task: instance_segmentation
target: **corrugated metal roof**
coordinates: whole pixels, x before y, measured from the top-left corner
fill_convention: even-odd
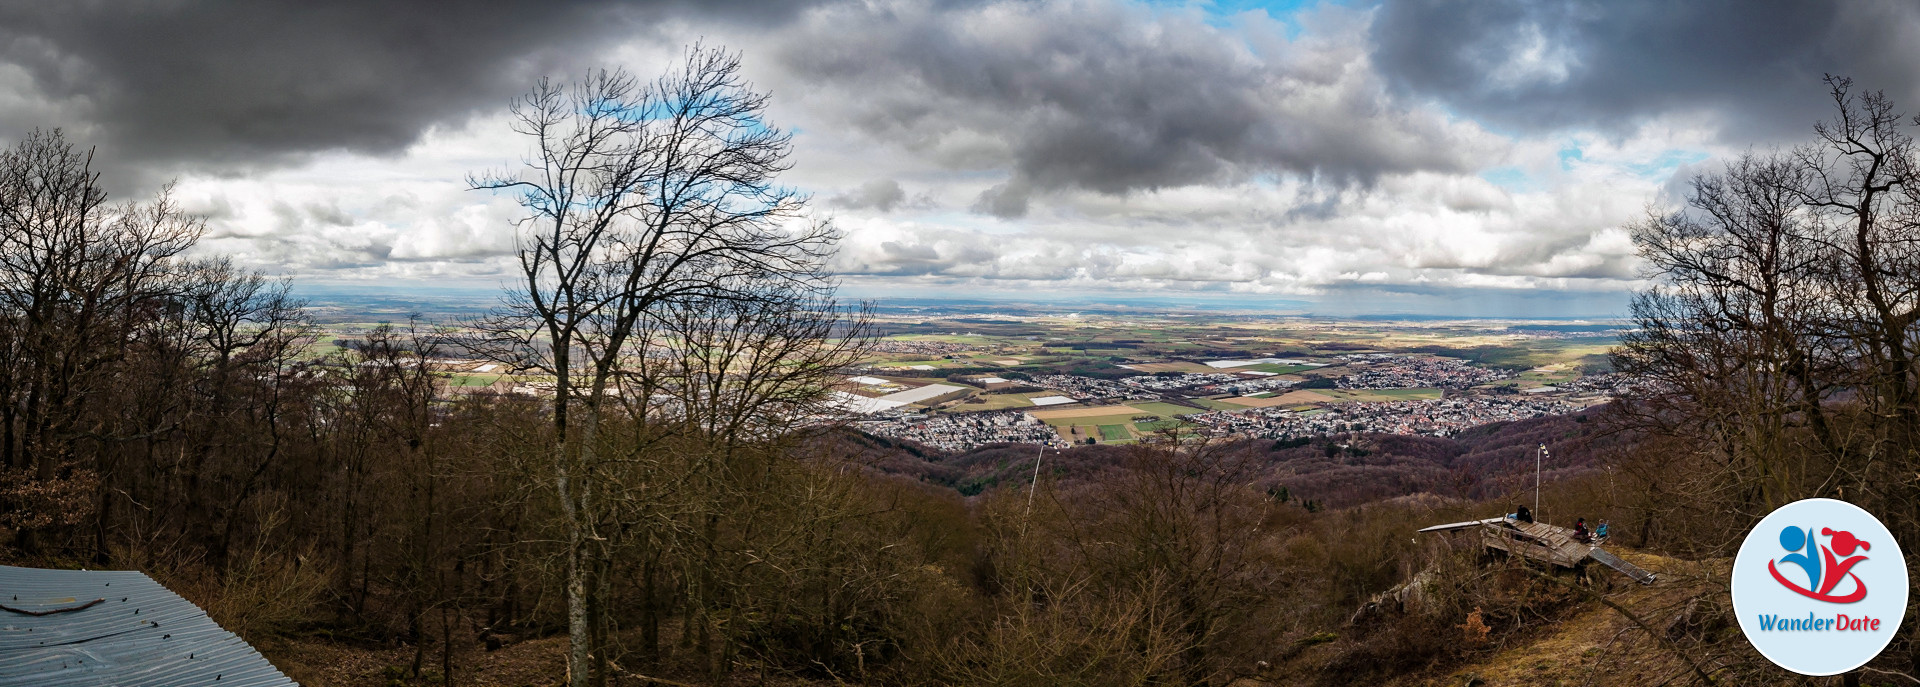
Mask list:
[[[140,572],[51,570],[0,566],[0,605],[19,611],[0,610],[0,687],[24,686],[43,687],[131,685],[154,686],[275,687],[296,685],[239,637],[219,627],[205,612]],[[99,598],[103,601],[83,609],[38,616],[18,611],[43,612],[80,606]]]

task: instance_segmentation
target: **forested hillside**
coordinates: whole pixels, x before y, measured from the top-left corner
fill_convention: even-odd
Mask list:
[[[1477,500],[1495,499],[1532,491],[1537,447],[1549,448],[1541,472],[1545,481],[1560,481],[1604,471],[1608,454],[1632,446],[1634,433],[1606,421],[1611,408],[1597,407],[1578,414],[1483,425],[1451,438],[1385,434],[1349,433],[1279,441],[1236,441],[1213,449],[1244,455],[1261,466],[1257,478],[1261,487],[1317,508],[1340,508],[1418,494]],[[849,455],[858,455],[882,472],[907,475],[970,495],[1006,488],[1025,488],[1033,478],[1037,459],[1041,476],[1064,486],[1097,481],[1118,470],[1133,447],[1093,445],[1041,452],[1033,445],[1001,444],[953,454],[885,437],[863,436],[839,438]]]

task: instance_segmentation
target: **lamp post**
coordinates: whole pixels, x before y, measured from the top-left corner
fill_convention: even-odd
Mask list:
[[[1541,470],[1544,457],[1548,454],[1548,450],[1544,443],[1539,445],[1536,457],[1536,489],[1534,509],[1535,518],[1540,518],[1540,500]]]
[[[1036,461],[1029,492],[1029,497],[1026,508],[1026,517],[1030,518],[1031,510],[1034,494],[1037,490],[1037,479],[1046,446],[1042,444],[1036,456]]]

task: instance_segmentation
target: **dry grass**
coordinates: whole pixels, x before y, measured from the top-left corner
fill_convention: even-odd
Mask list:
[[[1661,684],[1691,684],[1692,670],[1682,659],[1620,613],[1599,603],[1589,603],[1578,613],[1557,622],[1543,622],[1506,635],[1505,645],[1490,655],[1441,671],[1406,676],[1388,684],[1430,686],[1474,684],[1486,687],[1549,685],[1635,686]],[[1724,582],[1730,560],[1698,562],[1616,550],[1625,559],[1660,576],[1660,580],[1651,586],[1640,586],[1604,567],[1590,566],[1590,589],[1631,610],[1709,670],[1729,664],[1742,666],[1740,672],[1720,675],[1728,684],[1767,684],[1793,681],[1782,670],[1770,681],[1766,670],[1747,674],[1755,658],[1736,627],[1715,627],[1692,637],[1670,629],[1689,608],[1727,608]]]
[[[366,646],[314,637],[302,637],[266,643],[260,647],[265,655],[287,675],[306,687],[385,687],[395,684],[411,664],[414,650],[407,646]],[[540,687],[564,684],[566,638],[562,636],[523,641],[490,653],[473,646],[455,652],[454,684],[482,687]],[[438,651],[428,654],[432,674],[438,675]]]
[[[378,645],[309,636],[273,640],[257,647],[281,671],[305,687],[401,687],[442,684],[438,644],[428,649],[422,679],[411,678],[410,669],[415,649],[402,644]],[[464,687],[559,687],[565,685],[567,638],[563,635],[517,641],[490,652],[474,642],[457,642],[452,659],[454,684]],[[637,666],[626,666],[625,672],[609,683],[616,686],[645,685],[661,686],[703,684],[702,679],[679,671],[636,670]],[[835,684],[773,673],[763,675],[751,665],[739,665],[727,684],[753,684],[777,687]],[[671,661],[675,647],[665,647]]]

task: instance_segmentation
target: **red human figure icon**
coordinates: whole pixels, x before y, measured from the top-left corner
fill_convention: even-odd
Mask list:
[[[1851,567],[1867,559],[1866,555],[1855,555],[1836,561],[1834,555],[1836,551],[1842,556],[1849,556],[1856,548],[1870,550],[1870,544],[1857,538],[1849,532],[1822,528],[1821,534],[1832,538],[1831,547],[1824,546],[1820,547],[1829,573],[1822,582],[1818,594],[1828,597],[1843,577],[1851,577],[1848,573]],[[1856,593],[1830,600],[1843,603],[1859,600],[1864,597],[1864,587],[1855,575]]]

